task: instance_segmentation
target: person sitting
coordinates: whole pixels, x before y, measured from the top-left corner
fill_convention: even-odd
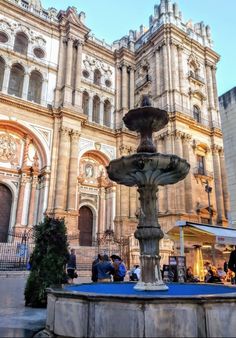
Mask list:
[[[222,284],[222,282],[217,272],[217,271],[216,267],[212,266],[210,270],[209,269],[210,278],[208,278],[207,283],[218,283]]]
[[[140,265],[135,265],[131,271],[130,274],[130,281],[138,281],[140,280],[141,270],[139,266]]]
[[[186,282],[190,283],[194,283],[199,282],[199,279],[194,276],[192,269],[192,267],[188,267],[186,271]]]
[[[98,262],[96,266],[97,268],[97,277],[98,277],[97,281],[100,282],[110,282],[111,280],[111,275],[114,274],[114,268],[109,259],[108,254],[107,256],[106,254],[102,256],[100,261]]]

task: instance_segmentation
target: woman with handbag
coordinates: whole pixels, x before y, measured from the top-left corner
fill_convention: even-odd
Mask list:
[[[68,283],[73,283],[73,279],[78,277],[77,273],[76,272],[76,260],[75,249],[71,249],[71,255],[70,253],[67,265],[67,271],[68,279]]]

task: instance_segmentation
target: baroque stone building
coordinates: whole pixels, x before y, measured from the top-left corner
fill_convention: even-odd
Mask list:
[[[183,22],[181,13],[177,5],[168,0],[163,0],[154,7],[154,13],[149,17],[149,28],[141,26],[138,32],[130,30],[128,34],[110,45],[96,38],[85,24],[85,13],[79,12],[73,6],[58,12],[53,8],[45,10],[39,0],[1,0],[0,27],[0,197],[1,209],[0,213],[1,241],[7,241],[9,231],[20,231],[40,222],[45,214],[58,217],[65,217],[69,235],[74,236],[73,246],[92,252],[94,245],[104,233],[114,232],[116,239],[129,238],[132,257],[137,254],[137,244],[132,235],[136,227],[139,204],[136,189],[116,185],[108,180],[105,167],[112,159],[135,152],[137,144],[137,136],[123,127],[122,118],[127,111],[138,105],[143,94],[148,94],[154,106],[168,110],[171,119],[167,127],[155,136],[158,152],[174,153],[188,160],[191,165],[190,173],[186,179],[173,186],[161,187],[159,191],[159,221],[165,232],[174,226],[176,221],[181,219],[204,223],[212,222],[226,226],[229,207],[215,73],[219,55],[213,50],[210,28],[202,23]],[[165,259],[172,248],[167,238],[161,248]],[[209,202],[206,187],[211,189]]]

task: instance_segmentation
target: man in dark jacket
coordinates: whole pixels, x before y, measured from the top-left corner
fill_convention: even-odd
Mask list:
[[[76,262],[76,260],[75,249],[71,249],[71,253],[68,260],[67,267],[67,273],[69,280],[68,282],[71,283],[73,283],[73,279],[75,278]]]
[[[92,263],[92,275],[91,279],[93,282],[97,282],[98,278],[97,264],[101,261],[102,261],[102,257],[99,253],[97,257]]]

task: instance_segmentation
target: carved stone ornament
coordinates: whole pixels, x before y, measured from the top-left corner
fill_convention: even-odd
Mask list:
[[[10,162],[10,163],[14,161],[15,158],[16,160],[17,150],[17,145],[15,139],[10,135],[6,133],[7,134],[0,134],[0,160],[4,162]]]

